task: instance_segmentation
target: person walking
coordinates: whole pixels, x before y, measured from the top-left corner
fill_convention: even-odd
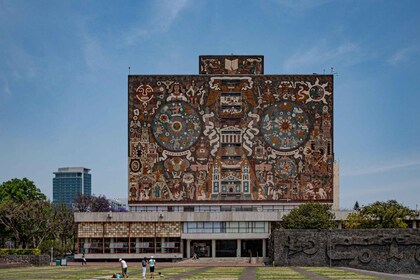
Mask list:
[[[122,273],[122,277],[124,278],[128,278],[128,276],[127,272],[128,266],[125,260],[124,260],[120,258],[119,261],[121,265]]]
[[[147,262],[147,261],[146,257],[144,257],[141,263],[142,265],[142,278],[145,279],[146,279]]]
[[[85,265],[87,265],[87,262],[85,257],[85,253],[83,253],[82,258],[82,266]]]
[[[151,279],[152,279],[156,278],[154,277],[154,273],[155,269],[156,261],[153,257],[152,255],[151,258],[149,260],[149,267],[151,275]]]

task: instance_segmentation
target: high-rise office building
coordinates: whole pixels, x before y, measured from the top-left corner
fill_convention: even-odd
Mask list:
[[[53,178],[53,203],[65,203],[69,207],[71,206],[75,199],[78,194],[81,194],[91,196],[91,178],[90,169],[82,167],[64,167],[62,168],[58,168],[58,172],[54,172],[55,178]]]

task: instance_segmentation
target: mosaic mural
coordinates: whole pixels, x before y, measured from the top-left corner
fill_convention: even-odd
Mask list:
[[[239,75],[235,73],[228,75],[214,75],[214,71],[200,69],[202,73],[211,71],[212,75],[130,75],[128,92],[129,104],[128,120],[129,128],[129,203],[184,202],[217,201],[332,201],[333,197],[333,77],[329,75]],[[238,59],[240,66],[246,58],[241,55]],[[205,67],[202,59],[210,57],[200,57],[200,68]]]
[[[199,56],[199,73],[202,74],[264,74],[264,56],[237,56],[233,55],[231,56]]]

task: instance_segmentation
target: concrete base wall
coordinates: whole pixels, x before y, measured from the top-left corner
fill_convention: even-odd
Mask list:
[[[269,256],[278,266],[342,266],[391,273],[420,273],[420,229],[386,229],[352,230],[345,229],[343,230],[275,230],[270,237]]]
[[[46,266],[50,265],[50,256],[48,255],[1,255],[0,257],[0,261],[3,265],[12,264],[10,265],[21,264],[25,265],[42,266]]]

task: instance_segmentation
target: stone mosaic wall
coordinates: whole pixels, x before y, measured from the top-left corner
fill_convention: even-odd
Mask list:
[[[392,273],[420,273],[420,229],[383,229],[361,230],[349,230],[279,230],[273,231],[270,238],[269,255],[275,262],[279,266],[330,266],[343,266]]]
[[[155,224],[153,223],[146,223],[142,222],[144,223],[132,223],[130,228],[131,230],[131,236],[134,237],[154,237],[155,235]]]
[[[158,223],[156,226],[156,236],[159,237],[177,237],[181,235],[181,223],[172,223],[168,222],[166,223]]]
[[[129,223],[119,222],[114,222],[112,223],[105,223],[104,226],[104,237],[129,237]]]
[[[104,232],[103,229],[103,224],[101,223],[93,223],[86,222],[88,223],[78,223],[78,237],[92,238],[99,237],[103,237]]]
[[[264,56],[237,56],[234,55],[230,56],[199,56],[199,74],[233,74],[235,75],[240,74],[264,74]]]
[[[280,202],[311,201],[331,202],[333,198],[333,75],[236,75],[242,73],[262,73],[262,60],[260,70],[256,71],[240,70],[230,75],[130,75],[128,83],[128,112],[129,204],[165,202],[240,201],[276,201]],[[200,57],[201,67],[205,67],[207,59],[223,59],[215,57]],[[247,57],[237,57],[239,65],[246,66]],[[219,73],[215,70],[200,69],[202,73]],[[263,57],[250,57],[257,60]],[[231,60],[236,57],[227,57]]]
[[[121,222],[103,223],[99,222],[95,223],[91,222],[78,223],[78,238],[93,238],[126,237],[181,237],[181,224],[178,222],[156,222],[158,223],[150,222]]]

